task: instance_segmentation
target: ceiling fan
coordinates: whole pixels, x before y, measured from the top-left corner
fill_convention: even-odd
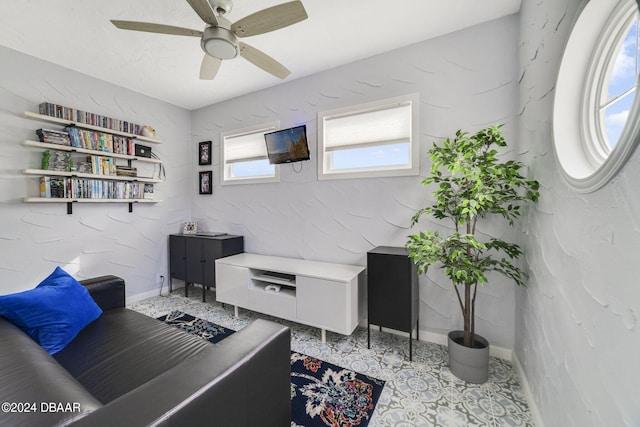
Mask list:
[[[121,29],[175,35],[201,37],[201,46],[205,53],[200,70],[200,80],[212,80],[216,75],[223,60],[234,58],[239,55],[263,70],[279,78],[284,79],[290,74],[290,70],[263,52],[245,43],[239,41],[238,38],[253,36],[283,28],[304,20],[308,17],[301,1],[297,0],[271,7],[249,15],[233,24],[223,16],[231,11],[233,5],[231,0],[198,0],[186,0],[189,4],[207,25],[202,31],[167,25],[132,21],[110,20],[116,27]]]

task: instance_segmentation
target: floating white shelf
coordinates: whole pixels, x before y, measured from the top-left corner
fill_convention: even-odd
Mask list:
[[[91,155],[95,155],[114,158],[158,164],[162,164],[162,161],[158,159],[142,157],[102,151],[62,145],[29,140],[23,140],[22,145],[30,147],[47,149],[72,152]]]
[[[22,200],[28,203],[155,203],[162,202],[162,200],[154,199],[110,199],[88,198],[55,198],[31,197],[27,197]]]
[[[44,176],[61,176],[83,178],[119,181],[153,183],[160,183],[164,181],[158,179],[142,177],[118,176],[82,173],[71,171],[62,171],[38,169],[25,169],[22,171],[24,174]]]
[[[65,126],[72,125],[76,126],[80,128],[93,130],[97,131],[136,139],[150,143],[154,143],[158,144],[163,142],[157,139],[111,129],[73,121],[36,113],[25,111],[24,113],[25,117],[35,120],[57,124]]]

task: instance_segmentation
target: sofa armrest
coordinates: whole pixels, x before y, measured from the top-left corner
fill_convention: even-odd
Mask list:
[[[16,407],[12,406],[7,411],[4,405],[0,415],[0,427],[46,427],[67,425],[102,406],[74,377],[54,360],[46,351],[19,328],[0,316],[0,402],[9,402],[21,405]],[[47,405],[54,402],[72,406],[71,410],[59,411],[46,411]]]
[[[81,280],[80,283],[85,286],[96,303],[103,311],[105,311],[116,308],[121,308],[125,307],[125,280],[119,277],[111,275],[103,276]]]
[[[219,427],[274,427],[289,426],[291,414],[290,379],[290,328],[269,321],[257,320],[251,324],[227,338],[192,357],[161,375],[76,421],[74,425],[91,427],[112,426],[115,419],[119,425],[164,426],[215,425]]]

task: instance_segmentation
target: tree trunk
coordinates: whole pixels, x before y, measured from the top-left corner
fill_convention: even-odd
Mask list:
[[[471,285],[465,285],[465,289],[464,310],[463,314],[464,322],[464,334],[463,345],[467,347],[472,347],[473,337],[472,328],[471,295]]]

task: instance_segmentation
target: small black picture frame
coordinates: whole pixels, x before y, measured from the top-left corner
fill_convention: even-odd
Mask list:
[[[212,171],[200,171],[199,174],[199,194],[212,194],[212,189],[213,185],[212,178]]]
[[[212,165],[211,154],[211,141],[205,141],[199,143],[198,152],[199,165]]]

